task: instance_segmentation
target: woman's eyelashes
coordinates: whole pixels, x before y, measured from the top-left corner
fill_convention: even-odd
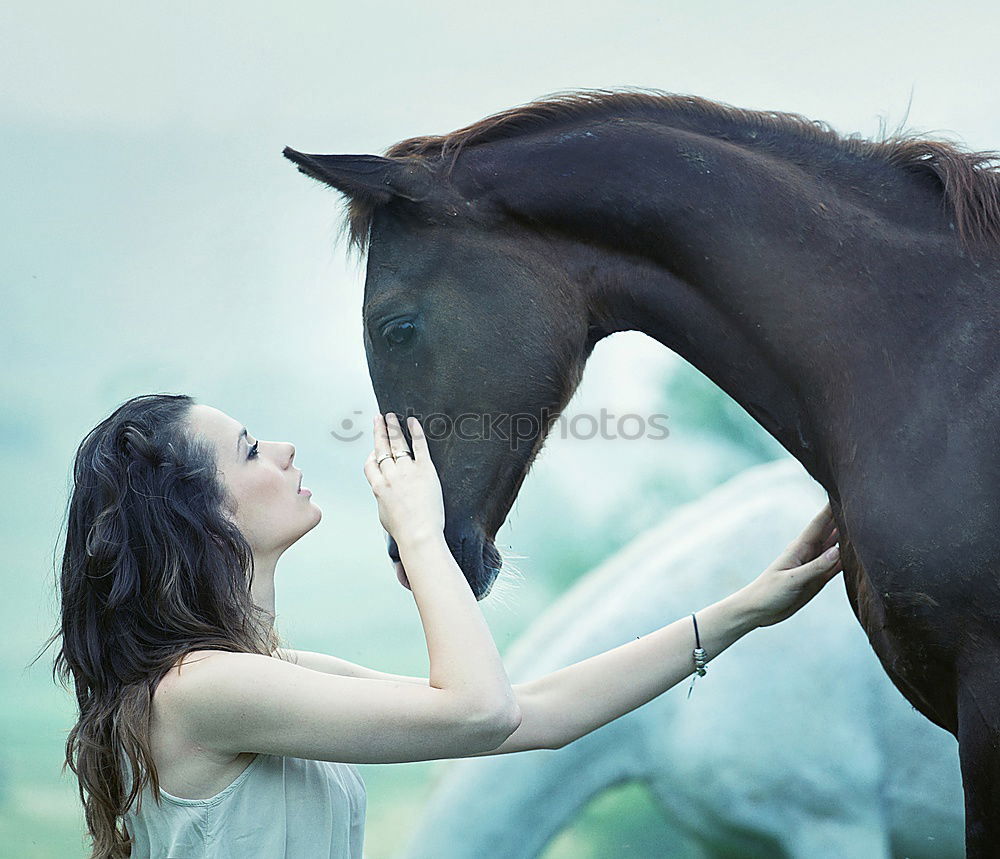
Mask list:
[[[258,454],[259,440],[254,442],[254,443],[249,449],[247,458],[250,459],[255,458]]]

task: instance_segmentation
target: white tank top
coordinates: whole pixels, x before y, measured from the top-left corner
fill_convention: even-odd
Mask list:
[[[255,856],[270,859],[362,859],[366,801],[365,785],[355,765],[259,753],[226,789],[207,799],[176,798],[160,788],[161,805],[153,800],[149,783],[143,789],[141,810],[137,815],[132,807],[124,818],[128,831],[134,838],[132,859],[248,859]],[[131,771],[126,758],[126,772]]]

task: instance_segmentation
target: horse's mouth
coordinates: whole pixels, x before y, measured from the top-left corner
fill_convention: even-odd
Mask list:
[[[503,562],[493,540],[480,532],[474,533],[461,537],[457,547],[449,541],[448,545],[478,601],[488,596],[500,572]],[[398,580],[402,586],[412,590],[404,566],[401,561],[396,541],[390,537],[388,541],[387,550],[395,569]]]
[[[479,560],[479,576],[470,582],[477,600],[481,600],[488,596],[501,571],[503,560],[492,539],[484,538]],[[466,579],[470,578],[468,572],[466,572]]]

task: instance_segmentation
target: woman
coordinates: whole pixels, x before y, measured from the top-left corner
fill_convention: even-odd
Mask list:
[[[444,507],[440,485],[420,422],[410,417],[411,451],[395,415],[374,418],[374,448],[363,465],[384,527],[396,539],[402,563],[396,573],[412,592],[423,626],[431,665],[428,679],[383,673],[329,655],[284,649],[274,629],[274,567],[285,550],[319,523],[322,515],[293,464],[295,449],[290,443],[256,440],[238,421],[185,395],[154,394],[131,398],[90,432],[77,450],[60,584],[61,648],[54,665],[63,683],[74,680],[80,715],[67,740],[66,761],[77,776],[95,857],[361,857],[365,806],[364,786],[353,764],[401,762],[559,748],[640,706],[683,680],[750,630],[784,620],[804,605],[840,570],[830,509],[827,504],[772,565],[739,592],[641,638],[535,680],[511,686],[485,620],[444,539]]]

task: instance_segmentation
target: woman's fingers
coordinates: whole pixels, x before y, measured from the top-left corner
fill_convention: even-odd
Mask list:
[[[393,459],[408,458],[409,446],[395,412],[387,416],[379,414],[374,419],[374,437],[375,445],[374,456],[376,461],[386,454],[392,454]],[[424,430],[416,417],[412,416],[406,420],[413,442],[412,455],[413,461],[431,459]]]
[[[781,563],[788,566],[796,566],[807,562],[821,553],[834,525],[831,508],[829,502],[812,518],[797,538],[790,543],[780,557]]]
[[[842,569],[839,548],[836,535],[832,535],[817,551],[814,557],[810,559],[808,563],[803,565],[817,575],[825,582]]]
[[[811,563],[817,563],[822,566],[836,566],[839,562],[839,547],[831,546],[822,551]]]
[[[376,461],[382,458],[384,455],[392,453],[386,423],[384,418],[380,413],[374,417],[374,453]]]
[[[831,506],[829,500],[811,520],[804,530],[800,538],[804,542],[812,543],[819,546],[829,532],[834,520],[833,519]]]
[[[386,419],[386,425],[388,432],[388,439],[391,452],[396,459],[409,458],[409,446],[407,442],[401,426],[395,413],[390,413]]]
[[[835,526],[828,535],[820,547],[820,551],[825,551],[834,545],[839,542],[839,531]]]
[[[839,541],[840,534],[833,520],[830,504],[828,502],[813,518],[802,532],[762,574],[757,581],[765,595],[761,604],[766,619],[762,625],[770,625],[788,617],[808,602],[832,579],[844,569],[838,552],[828,554]]]
[[[408,417],[408,424],[413,444],[414,461],[418,462],[430,461],[429,449],[424,431],[418,420],[415,416]]]
[[[371,486],[375,488],[377,484],[383,479],[377,463],[376,451],[373,450],[368,456],[364,463],[363,468],[366,478]]]

